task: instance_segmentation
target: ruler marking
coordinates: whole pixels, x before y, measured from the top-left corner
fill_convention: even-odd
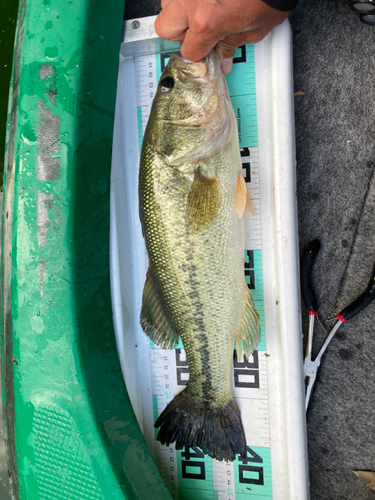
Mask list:
[[[269,455],[268,385],[266,360],[264,356],[266,348],[265,342],[263,284],[261,250],[260,193],[259,165],[258,158],[255,78],[253,46],[245,46],[245,62],[234,65],[228,80],[229,89],[234,88],[231,97],[239,126],[240,143],[244,175],[255,212],[255,216],[246,218],[246,244],[247,252],[252,252],[248,278],[255,281],[255,285],[248,281],[256,306],[261,317],[262,340],[257,352],[252,358],[252,363],[256,368],[241,367],[236,380],[246,387],[235,387],[234,395],[240,406],[243,415],[247,416],[247,408],[255,409],[254,418],[256,422],[256,437],[251,429],[245,429],[247,439],[256,444],[262,443],[262,448],[252,448],[261,450],[264,463]],[[197,500],[217,499],[222,500],[246,500],[252,498],[273,498],[270,488],[270,465],[264,465],[263,475],[265,485],[257,487],[256,497],[252,488],[251,492],[243,488],[249,472],[248,465],[237,462],[219,462],[204,455],[202,459],[194,458],[194,452],[182,457],[183,450],[176,451],[174,447],[167,447],[156,442],[155,450],[157,466],[173,498],[179,499],[179,489],[183,499],[185,492],[194,492]],[[150,343],[151,377],[154,417],[161,413],[173,396],[184,387],[177,384],[176,350],[164,350]],[[135,57],[137,92],[138,127],[141,144],[149,115],[153,96],[161,70],[160,56],[152,56]],[[204,463],[204,479],[190,479],[183,476],[183,471],[199,471]],[[186,357],[184,349],[179,350],[179,360],[185,363]],[[242,59],[244,51],[239,48],[235,56]],[[245,85],[246,90],[240,91],[239,84]],[[165,382],[164,375],[168,375],[168,388]],[[232,376],[236,377],[235,366],[232,371]],[[257,385],[250,390],[249,385]]]

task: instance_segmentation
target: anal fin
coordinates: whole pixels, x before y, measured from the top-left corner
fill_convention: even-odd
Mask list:
[[[259,345],[261,338],[260,317],[255,307],[253,299],[250,291],[245,282],[246,290],[245,301],[243,313],[239,329],[235,337],[236,343],[237,359],[240,359],[242,354],[242,345],[246,357],[249,357],[254,349]]]
[[[165,313],[156,290],[152,276],[148,273],[143,292],[142,305],[140,320],[142,327],[145,332],[156,344],[165,349],[172,349],[176,347],[179,341],[179,336],[172,327]]]
[[[236,210],[238,214],[239,218],[241,218],[244,210],[245,210],[254,216],[255,214],[248,192],[245,180],[243,176],[239,171],[237,183],[236,200],[235,199],[236,206]]]

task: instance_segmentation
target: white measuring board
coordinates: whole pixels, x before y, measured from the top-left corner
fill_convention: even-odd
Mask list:
[[[238,360],[234,351],[232,376],[233,394],[240,408],[248,446],[246,459],[239,457],[233,462],[220,462],[205,455],[195,446],[176,451],[174,445],[167,447],[156,441],[157,431],[153,425],[158,416],[175,395],[185,387],[189,376],[185,352],[181,343],[173,350],[164,350],[150,342],[139,323],[142,294],[148,262],[138,216],[138,179],[140,148],[158,81],[169,57],[167,52],[121,58],[115,123],[111,201],[111,276],[114,323],[120,359],[129,394],[138,419],[158,468],[173,498],[182,500],[197,499],[241,500],[282,498],[287,500],[308,498],[301,341],[299,323],[298,264],[295,225],[293,125],[289,109],[289,125],[281,131],[289,142],[285,146],[287,154],[281,150],[276,152],[283,174],[281,181],[275,173],[275,147],[278,143],[274,128],[275,110],[270,109],[274,98],[272,80],[275,76],[280,86],[279,75],[274,75],[272,52],[283,41],[290,50],[289,26],[287,22],[260,44],[241,47],[236,53],[232,72],[227,78],[229,93],[237,119],[244,175],[256,216],[245,215],[245,276],[261,319],[262,342],[248,360],[243,356]],[[277,204],[285,202],[288,221],[277,212]],[[288,102],[292,90],[289,82],[283,87]],[[257,62],[257,54],[261,57],[265,57],[260,76]],[[285,184],[285,175],[289,176],[281,197],[276,190]],[[296,289],[290,294],[288,279]],[[289,392],[295,401],[286,401]],[[290,58],[290,51],[279,55]],[[291,319],[283,326],[288,314]],[[265,127],[270,131],[264,138]]]

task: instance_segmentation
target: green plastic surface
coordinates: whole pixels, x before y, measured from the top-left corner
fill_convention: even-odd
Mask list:
[[[170,498],[147,447],[135,417],[123,380],[117,354],[113,329],[109,282],[109,201],[112,134],[124,0],[23,0],[20,5],[10,98],[5,166],[5,185],[2,251],[2,296],[3,328],[2,349],[4,398],[9,470],[15,499],[46,500],[157,499]]]
[[[3,191],[2,181],[4,168],[5,134],[6,127],[9,84],[11,77],[12,64],[14,40],[17,18],[18,1],[10,0],[1,0],[0,6],[0,63],[1,67],[0,90],[0,177],[0,190]],[[1,493],[1,485],[0,487],[0,495]]]

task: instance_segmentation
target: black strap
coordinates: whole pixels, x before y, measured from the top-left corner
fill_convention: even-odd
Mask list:
[[[290,11],[295,8],[299,0],[261,0],[265,3],[271,7],[276,9],[280,11],[284,11],[285,12]]]

